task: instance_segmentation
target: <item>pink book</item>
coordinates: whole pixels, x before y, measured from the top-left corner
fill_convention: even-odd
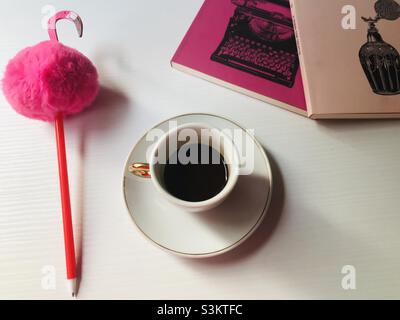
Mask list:
[[[328,0],[206,0],[172,60],[173,67],[186,72],[314,119],[371,118],[400,118],[400,39],[399,34],[400,0]]]
[[[175,68],[253,97],[279,106],[294,112],[307,116],[307,109],[298,57],[297,48],[289,0],[206,0],[172,59],[171,64]]]

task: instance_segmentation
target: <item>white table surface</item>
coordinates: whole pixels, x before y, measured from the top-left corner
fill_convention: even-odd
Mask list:
[[[169,61],[202,3],[202,0],[134,1],[130,0],[100,1],[53,1],[56,10],[69,9],[77,11],[84,19],[85,29],[84,39],[77,39],[73,26],[66,22],[59,23],[60,39],[88,55],[98,68],[104,89],[96,106],[66,123],[72,199],[82,279],[78,298],[228,299],[327,298],[400,298],[400,121],[341,121],[315,122],[171,69]],[[202,261],[179,258],[161,251],[143,238],[134,227],[125,209],[121,189],[122,171],[125,159],[135,142],[153,125],[172,116],[191,112],[204,112],[225,116],[253,129],[273,160],[275,188],[269,217],[254,236],[238,249],[224,256]],[[52,125],[23,118],[12,111],[1,94],[0,101],[0,298],[68,298],[64,275],[64,258],[55,143]],[[46,30],[41,28],[42,9],[49,1],[13,1],[0,1],[0,69],[2,74],[8,60],[19,50],[47,38]],[[343,290],[341,268],[352,264],[356,269],[357,290]],[[45,290],[41,285],[44,266],[54,266],[57,289]]]

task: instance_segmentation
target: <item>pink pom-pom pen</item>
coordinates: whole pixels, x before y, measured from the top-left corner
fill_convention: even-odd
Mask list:
[[[56,27],[57,20],[67,19],[74,22],[80,37],[82,37],[83,27],[82,21],[76,13],[69,11],[61,11],[49,20],[48,29],[50,40],[25,49],[18,53],[8,64],[3,81],[3,91],[8,101],[17,112],[27,117],[55,123],[62,211],[67,278],[72,297],[76,297],[77,291],[75,250],[69,188],[64,129],[63,120],[65,116],[79,113],[91,104],[96,97],[99,89],[98,76],[96,69],[89,59],[76,50],[63,45],[58,42]]]

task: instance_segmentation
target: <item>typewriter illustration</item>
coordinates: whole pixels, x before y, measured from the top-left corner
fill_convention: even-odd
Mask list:
[[[231,0],[237,7],[234,14],[230,19],[228,26],[223,39],[217,49],[212,55],[211,60],[215,61],[289,87],[293,87],[299,66],[298,56],[293,24],[291,16],[289,0]]]

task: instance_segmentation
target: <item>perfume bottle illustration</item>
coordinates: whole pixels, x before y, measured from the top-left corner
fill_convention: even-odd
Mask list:
[[[374,93],[381,95],[396,95],[400,94],[400,56],[398,51],[391,45],[384,41],[376,25],[381,19],[392,20],[397,20],[400,16],[400,6],[395,0],[381,0],[376,2],[375,7],[377,14],[376,18],[362,18],[368,25],[367,42],[360,48],[359,56],[362,67]]]

